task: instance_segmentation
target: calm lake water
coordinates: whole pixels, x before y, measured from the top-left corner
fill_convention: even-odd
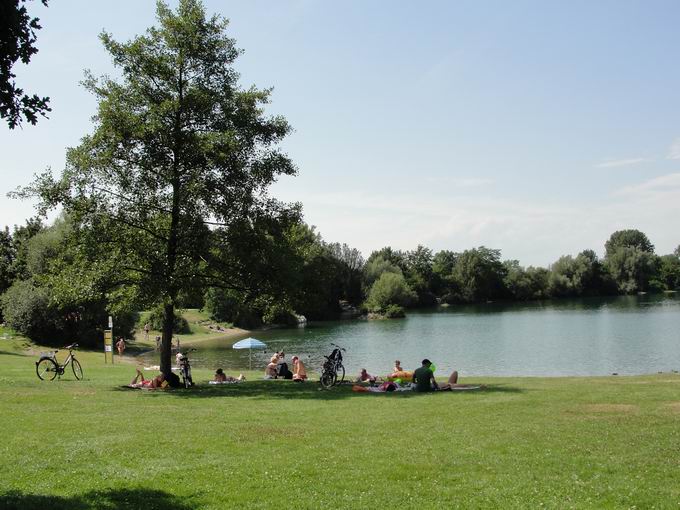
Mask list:
[[[544,302],[491,304],[442,308],[423,311],[410,311],[406,319],[379,321],[362,320],[312,323],[303,328],[258,332],[252,335],[269,345],[267,351],[252,351],[253,368],[263,368],[273,351],[285,349],[289,363],[292,354],[300,355],[310,369],[318,371],[324,355],[330,352],[332,342],[346,347],[345,364],[349,374],[355,374],[364,366],[370,373],[383,374],[390,372],[394,359],[401,359],[403,368],[414,369],[425,356],[437,365],[437,375],[443,377],[456,368],[462,376],[481,375],[563,376],[572,375],[645,374],[660,371],[680,370],[680,297],[673,295],[646,295],[603,299],[559,300]],[[192,358],[194,366],[208,368],[223,367],[229,374],[248,368],[248,351],[235,351],[230,347],[235,340],[201,343]],[[158,357],[150,354],[149,363]]]

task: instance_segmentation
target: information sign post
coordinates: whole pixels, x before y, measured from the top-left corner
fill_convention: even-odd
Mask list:
[[[112,365],[114,363],[113,356],[113,321],[112,316],[108,316],[108,329],[104,331],[104,343],[105,359],[105,363],[107,363],[107,356],[111,355],[110,356]]]
[[[104,345],[105,363],[107,363],[110,356],[112,365],[113,363],[113,333],[111,329],[104,330]]]

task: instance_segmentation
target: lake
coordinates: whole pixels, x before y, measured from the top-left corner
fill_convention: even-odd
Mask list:
[[[676,295],[644,295],[521,303],[497,303],[469,306],[455,306],[408,312],[407,318],[381,321],[358,320],[311,323],[304,328],[261,331],[252,335],[269,345],[267,351],[252,351],[253,368],[263,368],[273,351],[285,349],[288,363],[292,354],[300,355],[310,370],[319,370],[324,354],[329,354],[333,342],[346,348],[345,363],[348,373],[354,375],[364,366],[370,373],[383,374],[390,372],[394,359],[400,359],[404,368],[414,370],[426,356],[437,365],[437,376],[444,377],[456,368],[462,376],[571,376],[578,375],[641,374],[680,369],[680,298]],[[194,366],[208,368],[223,367],[229,374],[248,368],[248,351],[231,350],[233,339],[202,343],[192,357]]]

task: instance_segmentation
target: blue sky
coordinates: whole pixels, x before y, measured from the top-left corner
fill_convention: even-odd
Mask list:
[[[670,253],[680,242],[680,31],[680,3],[674,1],[522,2],[484,1],[220,1],[206,1],[207,10],[231,19],[229,34],[245,52],[237,63],[243,86],[275,87],[269,112],[286,116],[296,130],[284,144],[300,170],[298,177],[282,179],[271,191],[280,199],[303,202],[306,222],[316,225],[326,240],[345,242],[365,253],[389,245],[399,249],[414,249],[418,244],[457,251],[480,245],[502,249],[504,258],[519,259],[522,264],[548,265],[560,256],[591,248],[602,254],[605,240],[618,228],[638,228],[647,233],[659,253]],[[13,132],[0,125],[0,225],[21,223],[32,214],[31,204],[7,199],[4,193],[30,181],[31,175],[50,166],[56,173],[63,167],[65,150],[89,132],[95,101],[78,85],[87,67],[97,74],[114,72],[97,36],[104,28],[119,39],[129,39],[154,23],[154,2],[134,0],[111,2],[66,0],[28,6],[44,23],[37,40],[40,50],[29,67],[18,67],[18,83],[29,91],[51,96],[53,111],[49,119]]]

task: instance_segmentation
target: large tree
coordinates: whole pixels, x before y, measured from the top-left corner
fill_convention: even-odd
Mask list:
[[[296,218],[298,211],[268,197],[267,188],[280,174],[295,174],[294,164],[276,146],[291,130],[284,118],[265,115],[262,106],[268,102],[270,90],[241,89],[233,64],[239,53],[233,40],[225,35],[228,21],[218,16],[207,17],[199,0],[181,0],[175,12],[159,1],[157,8],[157,25],[124,44],[104,32],[100,38],[118,70],[119,79],[86,77],[85,87],[97,97],[98,106],[93,133],[83,138],[79,147],[68,150],[66,167],[59,180],[54,180],[48,171],[23,192],[40,196],[44,209],[61,204],[80,227],[84,244],[96,260],[107,259],[106,268],[120,285],[136,286],[141,300],[149,304],[160,301],[165,309],[160,370],[169,374],[173,319],[183,292],[196,287],[236,288],[250,294],[252,287],[266,281],[271,268],[266,258],[279,221]]]
[[[14,80],[16,76],[13,71],[13,67],[19,60],[24,64],[28,64],[32,56],[38,51],[35,45],[36,39],[36,31],[40,29],[39,18],[32,18],[28,13],[25,4],[26,0],[1,0],[0,5],[0,117],[5,119],[11,130],[22,123],[23,118],[32,124],[36,124],[38,115],[44,115],[51,110],[48,105],[49,98],[26,94],[23,89],[17,86]],[[47,6],[47,0],[42,0],[43,5]]]

